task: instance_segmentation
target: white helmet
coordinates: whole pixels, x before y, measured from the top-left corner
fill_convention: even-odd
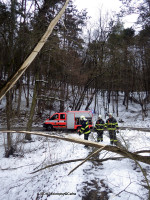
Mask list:
[[[102,115],[97,116],[101,119],[102,119]]]
[[[114,114],[110,113],[107,115],[114,116],[112,115]]]
[[[80,115],[80,120],[84,120],[85,118],[86,117],[82,115],[81,117]]]

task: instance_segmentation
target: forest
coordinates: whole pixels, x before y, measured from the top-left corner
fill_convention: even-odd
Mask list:
[[[58,22],[44,46],[35,59],[14,86],[14,87],[7,92],[5,109],[1,110],[6,117],[7,130],[11,130],[13,118],[19,119],[21,114],[22,96],[25,95],[27,109],[24,111],[27,116],[26,130],[31,130],[32,125],[35,116],[42,117],[46,110],[57,112],[68,110],[79,110],[84,103],[85,96],[87,99],[85,110],[88,110],[93,100],[95,101],[94,111],[97,109],[97,94],[100,93],[104,100],[103,106],[109,111],[109,105],[113,100],[113,112],[119,115],[118,110],[118,104],[119,92],[123,93],[124,97],[122,104],[128,109],[128,105],[129,101],[133,101],[141,106],[143,115],[143,119],[148,116],[148,111],[147,106],[149,102],[150,80],[150,69],[149,28],[149,17],[150,1],[144,1],[134,8],[134,1],[122,1],[123,6],[121,12],[112,19],[107,16],[104,17],[100,15],[97,27],[92,31],[88,29],[86,38],[83,33],[86,28],[89,16],[86,10],[78,11],[75,5],[70,1],[62,17]],[[45,0],[41,1],[15,0],[8,2],[0,2],[0,57],[0,85],[1,91],[17,71],[24,61],[32,51],[38,42],[52,20],[63,6],[65,1],[51,1]],[[135,12],[139,14],[137,23],[142,27],[138,32],[131,27],[125,29],[120,17],[126,15]],[[26,139],[30,139],[28,135]]]
[[[15,155],[20,156],[22,152],[27,154],[38,149],[40,153],[46,141],[45,147],[47,154],[54,152],[60,153],[58,141],[51,147],[52,151],[50,153],[49,142],[52,146],[54,138],[60,140],[63,148],[67,148],[72,152],[78,157],[78,152],[82,152],[81,155],[88,156],[87,160],[97,153],[105,151],[116,153],[124,157],[112,158],[105,158],[102,152],[102,161],[121,159],[121,163],[124,164],[123,158],[128,158],[135,162],[135,171],[139,167],[144,177],[146,192],[143,190],[148,198],[150,198],[150,189],[148,177],[145,170],[149,170],[149,156],[138,155],[141,153],[150,153],[144,138],[149,141],[147,132],[143,137],[140,135],[144,145],[136,141],[141,149],[132,148],[120,137],[127,148],[123,149],[116,146],[103,145],[88,142],[92,149],[88,152],[81,149],[80,145],[86,141],[78,139],[76,134],[74,139],[66,138],[62,135],[57,136],[57,132],[55,136],[34,132],[30,135],[33,125],[42,123],[45,118],[55,112],[63,112],[71,110],[91,110],[91,106],[96,115],[101,114],[102,110],[109,112],[111,110],[119,120],[121,113],[119,111],[120,107],[124,108],[128,112],[130,104],[133,103],[136,109],[136,112],[140,111],[142,122],[149,117],[150,93],[150,0],[142,0],[137,2],[134,0],[119,0],[122,4],[120,12],[113,16],[106,15],[104,16],[100,13],[97,25],[93,28],[89,28],[88,21],[90,18],[86,9],[79,11],[72,0],[12,0],[8,1],[2,0],[0,3],[0,133],[4,128],[7,130],[4,138],[1,132],[0,137],[4,139],[4,144],[0,143],[0,147],[4,146],[4,155],[2,159],[2,165],[0,172],[4,170],[5,162],[4,158],[9,158],[12,163],[16,165],[11,159],[11,155]],[[126,16],[134,13],[138,14],[136,25],[139,29],[131,27],[125,28],[122,18]],[[42,161],[42,156],[39,161],[43,164],[36,163],[32,170],[35,173],[46,168],[46,164],[58,165],[53,163]],[[11,130],[17,126],[21,129],[19,133],[27,133],[22,135],[13,135]],[[101,161],[96,157],[91,162],[95,169],[102,166],[94,163]],[[75,146],[78,151],[74,152],[74,145],[72,149],[72,144],[66,145],[66,141],[74,142],[79,144]],[[76,162],[76,160],[65,161],[65,154],[61,154],[64,160],[57,159],[66,162]],[[126,188],[123,186],[123,190],[115,195],[119,197],[120,193],[125,193]],[[141,198],[145,197],[134,192],[134,197]],[[29,197],[37,196],[35,199],[40,199],[37,192]],[[147,167],[139,165],[138,161],[148,165]],[[29,144],[36,139],[35,147]],[[45,180],[44,171],[41,175],[41,179]],[[107,189],[106,184],[100,179],[102,185]],[[40,136],[47,137],[47,141],[40,138]],[[68,160],[72,156],[67,152]],[[131,177],[129,185],[134,182]],[[134,108],[130,114],[131,115],[135,113]],[[37,159],[38,153],[32,157]],[[102,99],[102,108],[99,103]],[[30,147],[27,151],[25,146]],[[25,169],[26,174],[29,169]],[[34,190],[38,192],[38,187]],[[125,139],[127,130],[124,134]],[[98,148],[95,152],[92,150]],[[79,160],[84,162],[83,158]],[[71,172],[71,166],[68,167]],[[107,197],[110,191],[107,191]],[[53,180],[55,183],[55,176]]]
[[[123,92],[124,98],[122,103],[128,110],[128,105],[129,101],[134,101],[140,105],[143,113],[143,120],[148,114],[147,104],[149,103],[150,79],[150,47],[149,49],[150,29],[149,21],[150,1],[144,0],[135,6],[133,1],[128,1],[120,0],[123,6],[121,12],[116,16],[112,17],[100,15],[97,27],[93,30],[87,30],[87,36],[83,34],[86,29],[89,17],[86,10],[78,11],[72,0],[70,0],[63,15],[54,28],[43,47],[34,60],[13,87],[7,92],[5,109],[1,110],[6,117],[7,129],[11,129],[13,117],[20,119],[22,102],[22,96],[25,95],[26,103],[26,109],[25,113],[27,116],[26,130],[31,130],[32,124],[35,116],[43,117],[45,110],[57,112],[68,110],[79,110],[84,103],[85,96],[87,99],[85,110],[88,110],[93,100],[95,101],[95,105],[94,110],[96,110],[97,98],[99,92],[104,99],[104,106],[109,112],[109,104],[113,100],[113,112],[119,115],[118,110],[118,104],[119,92]],[[64,4],[64,0],[55,0],[51,1],[47,0],[34,1],[26,0],[13,0],[9,1],[0,1],[0,85],[1,91],[13,76],[17,72],[21,65],[32,51],[46,30],[48,26]],[[137,12],[139,16],[137,23],[141,28],[139,32],[130,27],[125,29],[120,17]]]

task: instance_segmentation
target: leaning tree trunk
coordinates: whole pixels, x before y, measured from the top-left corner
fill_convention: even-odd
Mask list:
[[[37,94],[38,82],[36,80],[38,80],[39,75],[37,70],[36,78],[35,79],[35,84],[33,94],[32,102],[31,106],[30,113],[26,129],[27,131],[31,131],[33,120],[34,115],[35,113],[35,109],[37,102]],[[25,137],[26,140],[31,140],[32,138],[31,139],[31,134],[26,134]]]
[[[24,62],[17,72],[11,76],[11,77],[7,82],[5,86],[0,90],[0,100],[5,96],[7,92],[11,89],[18,80],[30,65],[36,57],[46,42],[48,38],[52,32],[55,26],[56,25],[63,14],[69,2],[69,0],[66,0],[66,2],[62,9],[61,10],[55,18],[51,21],[50,25],[49,25],[47,30],[33,50],[26,60]]]
[[[88,102],[86,106],[85,110],[89,110],[89,108],[93,100],[95,94],[95,97],[96,98],[97,90],[96,88],[93,93],[93,94],[91,94],[90,100]],[[96,99],[95,100],[95,104],[94,111],[95,112],[96,103]]]

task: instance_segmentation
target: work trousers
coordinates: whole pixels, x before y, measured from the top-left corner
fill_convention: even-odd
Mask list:
[[[90,133],[86,134],[84,134],[84,140],[88,140],[89,135]]]
[[[109,130],[110,144],[116,143],[117,142],[116,131],[114,130]]]
[[[97,131],[97,142],[100,142],[101,141],[102,143],[103,139],[103,130],[99,130],[101,131]]]

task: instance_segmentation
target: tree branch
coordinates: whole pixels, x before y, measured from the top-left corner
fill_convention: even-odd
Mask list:
[[[82,162],[78,165],[72,170],[70,171],[68,175],[69,175],[74,171],[80,166],[88,160],[93,156],[100,152],[101,151],[106,147],[104,146],[102,147],[91,154],[85,159],[84,160],[83,162]]]
[[[17,72],[13,75],[12,76],[7,82],[5,86],[1,89],[0,94],[0,101],[4,96],[14,85],[17,81],[22,75],[30,65],[36,57],[44,45],[48,38],[52,32],[55,26],[63,14],[69,2],[69,0],[66,0],[66,2],[65,4],[58,14],[51,22],[49,25],[47,30],[33,50],[26,60],[24,62]]]
[[[124,149],[117,147],[118,146],[103,145],[96,142],[89,141],[81,139],[75,138],[68,136],[70,137],[64,137],[53,135],[46,134],[42,132],[38,132],[22,131],[14,131],[7,130],[3,131],[0,131],[2,133],[6,133],[8,132],[13,133],[17,133],[32,134],[36,135],[41,136],[52,138],[58,139],[70,142],[72,142],[80,144],[87,145],[89,146],[99,148],[97,149],[104,147],[103,149],[108,151],[116,153],[128,158],[142,162],[150,165],[150,156],[144,156],[138,155],[134,153],[128,151]]]
[[[46,166],[42,168],[30,173],[31,174],[33,174],[48,168],[59,165],[70,163],[75,162],[83,161],[86,159],[80,158],[82,159],[77,159],[64,161],[56,163],[49,165]],[[123,159],[126,157],[109,157],[111,158],[101,159],[88,159],[89,161],[98,162],[102,162],[110,160],[114,160]]]

